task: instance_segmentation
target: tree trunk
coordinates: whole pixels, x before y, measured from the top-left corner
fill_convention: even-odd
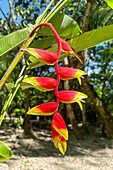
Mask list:
[[[73,132],[76,137],[76,138],[80,140],[80,139],[84,139],[83,138],[79,130],[77,125],[77,121],[75,120],[75,116],[73,111],[72,106],[71,104],[66,104],[66,115],[70,121],[70,123],[71,123],[73,128]],[[64,82],[64,88],[65,90],[69,90],[70,88],[69,81],[67,80],[65,81]],[[63,62],[63,66],[69,66],[68,58],[64,58]]]
[[[24,134],[27,135],[31,135],[32,127],[30,123],[30,120],[31,116],[30,116],[26,114],[25,113],[24,122]],[[28,109],[29,111],[30,101],[30,91],[31,90],[27,89],[27,96],[25,106],[25,111],[27,114]]]
[[[86,93],[93,103],[96,109],[100,115],[104,124],[104,126],[106,130],[106,135],[108,138],[112,138],[113,134],[113,117],[108,113],[107,112],[102,103],[102,102],[92,87],[89,83],[87,77],[87,76],[82,80],[83,88],[84,93]],[[94,0],[88,0],[87,3],[84,17],[83,22],[82,32],[86,32],[88,29],[89,19],[91,10]],[[84,63],[83,65],[79,64],[79,69],[84,69],[85,65],[86,58],[87,52],[87,50],[83,50],[85,51],[80,52],[80,54]]]
[[[87,79],[87,77],[85,77],[82,84],[83,84],[84,92],[86,93],[93,103],[96,109],[100,115],[104,124],[105,129],[106,131],[106,135],[108,138],[112,138],[113,134],[113,117],[107,112],[102,103],[102,101],[101,101],[92,87],[89,83]]]
[[[85,12],[83,20],[82,31],[82,33],[86,32],[88,29],[89,20],[92,7],[94,0],[88,0],[86,6]],[[83,62],[83,64],[82,64],[78,61],[75,62],[77,63],[72,63],[72,61],[69,62],[75,67],[73,68],[78,68],[82,70],[85,70],[86,58],[87,53],[87,49],[85,50],[84,50],[80,52],[79,51],[79,55],[80,55]],[[84,133],[88,133],[87,119],[86,114],[86,109],[84,103],[83,105],[82,115],[83,123],[83,127]],[[81,89],[83,92],[82,86]]]

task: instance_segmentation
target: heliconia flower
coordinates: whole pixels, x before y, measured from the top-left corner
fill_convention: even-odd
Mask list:
[[[35,107],[34,107],[27,112],[27,114],[38,115],[47,116],[48,115],[52,115],[52,114],[56,112],[54,111],[56,111],[58,106],[57,105],[55,102],[50,102],[48,103],[42,104]]]
[[[57,80],[51,78],[43,77],[29,77],[31,78],[27,78],[22,81],[22,82],[27,83],[31,85],[31,87],[34,87],[42,91],[47,91],[54,90],[57,85]]]
[[[56,148],[58,148],[63,155],[65,154],[67,147],[66,139],[57,132],[53,127],[54,126],[51,126],[52,132],[52,134],[53,142]]]
[[[54,64],[55,64],[58,59],[59,58],[57,54],[53,52],[45,50],[33,48],[29,48],[25,49],[22,49],[20,50],[31,55],[36,58],[36,59],[42,63],[47,64],[51,64],[49,65]]]
[[[73,56],[74,58],[76,56],[81,63],[83,63],[79,56],[78,57],[78,53],[77,55],[74,50],[72,48],[65,40],[61,39],[61,42],[62,50],[68,53],[68,54]]]
[[[83,75],[87,74],[82,70],[71,68],[66,67],[63,67],[59,68],[60,79],[61,78],[63,80],[68,80],[76,78],[79,80],[80,86],[81,84],[81,78],[84,78]]]
[[[52,123],[53,128],[62,136],[67,140],[68,140],[68,131],[64,121],[62,117],[59,113],[55,112],[57,113],[54,113]]]
[[[87,98],[87,95],[83,93],[75,91],[62,90],[64,91],[59,91],[59,100],[64,103],[70,103],[77,102],[79,105],[82,111],[82,108],[83,110],[81,102],[86,102],[83,100],[81,100]]]

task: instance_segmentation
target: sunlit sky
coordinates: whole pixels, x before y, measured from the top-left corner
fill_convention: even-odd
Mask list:
[[[9,11],[9,7],[8,0],[0,0],[0,6],[3,11],[5,14],[6,16]],[[2,14],[0,10],[0,19],[2,16],[3,20],[4,18]],[[10,1],[13,2],[13,0]]]
[[[4,13],[6,17],[10,16],[7,14],[10,12],[8,0],[0,0],[0,7]],[[16,24],[17,23],[20,23],[21,21],[21,16],[17,18],[19,19],[17,20],[15,19]],[[2,18],[4,20],[5,19],[1,11],[0,12],[0,18]],[[40,10],[40,11],[42,14],[45,8],[42,7]],[[12,5],[13,3],[13,1],[15,0],[11,0]],[[31,3],[32,6],[32,1],[30,1]],[[17,0],[16,0],[17,2],[19,1]],[[47,3],[48,5],[48,0]],[[38,1],[37,4],[39,3]],[[24,1],[25,1],[26,0],[24,0]]]

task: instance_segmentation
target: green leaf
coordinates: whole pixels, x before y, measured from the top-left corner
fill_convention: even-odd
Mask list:
[[[9,147],[2,142],[0,140],[0,162],[2,162],[12,157],[13,157],[13,155]]]
[[[0,56],[4,54],[18,46],[26,39],[29,34],[29,31],[25,28],[26,29],[19,30],[8,35],[3,37],[3,38],[0,39]]]
[[[113,10],[113,0],[104,0],[107,2],[108,6],[112,8]]]
[[[64,13],[58,13],[48,22],[51,23],[59,35],[59,36],[64,37],[70,37],[70,38],[79,34],[81,31],[78,25],[75,20],[74,20],[68,16],[63,14]],[[45,27],[42,29],[41,30],[38,35],[42,36],[46,36],[49,35],[47,36],[53,35],[52,31],[49,28]]]
[[[34,87],[34,86],[27,83],[22,82],[20,88],[21,86],[22,90],[26,90],[26,89]]]
[[[74,38],[72,42],[70,41],[67,42],[77,51],[79,51],[90,48],[98,44],[108,41],[113,40],[113,23],[112,25],[106,26],[105,26],[101,28],[86,32],[87,33],[81,34],[81,35]]]
[[[8,91],[10,91],[13,86],[13,84],[11,83],[5,83],[5,85]]]
[[[36,40],[30,45],[30,48],[34,48],[43,49],[50,47],[54,44],[56,44],[56,40],[53,35],[52,37],[48,37]]]
[[[79,34],[81,31],[77,23],[72,19],[66,15],[65,15],[61,13],[57,13],[49,22],[52,24],[60,36],[67,37],[72,37]],[[25,27],[24,29],[16,31],[0,39],[0,56],[4,54],[21,44],[26,39],[29,34],[29,32]],[[48,28],[44,27],[45,28],[42,28],[38,34],[40,36],[53,36],[53,35],[52,31]],[[51,42],[49,42],[48,41],[48,46],[49,44],[50,43],[51,45]],[[37,48],[39,48],[38,45]]]

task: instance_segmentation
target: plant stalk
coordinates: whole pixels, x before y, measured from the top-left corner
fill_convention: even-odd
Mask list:
[[[65,0],[61,3],[63,4],[60,4],[56,10],[48,17],[47,15],[45,20],[44,18],[44,22],[48,22],[60,9],[66,4],[68,0]],[[58,1],[58,3],[59,3],[59,2]],[[56,5],[57,7],[57,4]]]
[[[21,83],[21,80],[20,79],[24,72],[26,67],[26,65],[24,65],[21,71],[17,80],[15,84],[12,88],[8,96],[8,98],[6,102],[5,103],[0,115],[0,126],[2,122],[7,111],[7,110],[9,107],[12,101],[15,96],[15,95],[19,88]],[[23,77],[22,80],[24,77],[23,75]]]
[[[45,18],[44,20],[46,21],[47,19],[53,12],[59,5],[63,0],[60,0],[49,13]]]

